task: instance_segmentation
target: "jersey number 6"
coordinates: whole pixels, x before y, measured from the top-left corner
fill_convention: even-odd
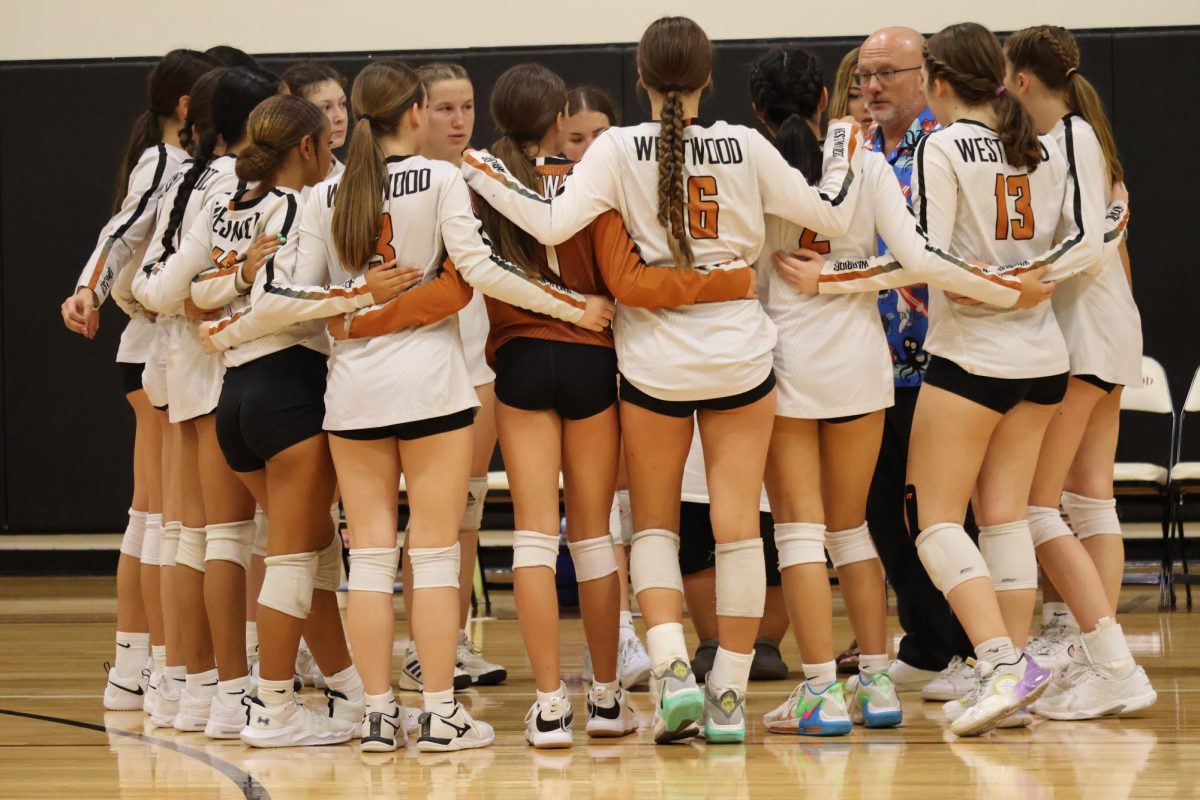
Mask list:
[[[389,213],[384,212],[381,216],[380,221],[380,232],[377,238],[375,248],[375,254],[381,258],[382,263],[388,263],[397,259],[397,255],[394,247],[392,244],[394,233],[392,219]]]
[[[718,192],[716,178],[712,176],[694,176],[688,178],[687,183],[689,223],[689,231],[692,239],[716,239],[719,234],[719,204],[711,198],[716,196]]]
[[[1017,175],[1007,176],[997,172],[995,184],[996,212],[996,240],[1009,239],[1010,233],[1013,240],[1028,240],[1034,236],[1034,226],[1035,222],[1031,206],[1029,175]],[[1007,197],[1014,198],[1014,210],[1018,216],[1010,218]]]

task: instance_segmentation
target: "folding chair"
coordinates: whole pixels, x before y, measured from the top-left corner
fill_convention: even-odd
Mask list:
[[[1183,513],[1185,504],[1190,497],[1200,496],[1200,461],[1183,461],[1183,425],[1187,415],[1200,412],[1200,367],[1194,376],[1178,421],[1174,464],[1171,471],[1171,484],[1174,491],[1175,502],[1173,504],[1175,534],[1178,540],[1180,558],[1183,572],[1182,579],[1185,586],[1187,610],[1192,610],[1192,598],[1191,585],[1197,580],[1190,575],[1187,555]]]
[[[1120,403],[1122,414],[1132,412],[1166,416],[1171,420],[1165,463],[1137,462],[1117,462],[1114,466],[1114,490],[1116,497],[1161,503],[1163,541],[1160,577],[1160,609],[1175,608],[1175,599],[1173,589],[1173,557],[1171,551],[1172,508],[1171,473],[1176,445],[1176,417],[1164,368],[1153,358],[1143,356],[1142,374],[1144,379],[1141,387],[1128,386],[1123,390]]]

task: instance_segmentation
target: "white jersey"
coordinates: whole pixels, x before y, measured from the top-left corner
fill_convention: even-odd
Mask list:
[[[1102,253],[1103,229],[1080,215],[1078,185],[1073,179],[1073,167],[1051,137],[1040,137],[1043,160],[1033,173],[1008,165],[999,136],[987,126],[973,120],[960,120],[925,137],[917,147],[912,184],[914,191],[913,209],[933,248],[1007,267],[1004,274],[1029,270],[1029,260],[1041,252],[1050,268],[1046,279],[1061,279],[1097,265]],[[930,292],[929,328],[924,348],[931,354],[951,360],[971,374],[1008,379],[1036,378],[1068,372],[1069,363],[1066,345],[1049,302],[1032,309],[1000,309],[987,305],[965,306],[949,301],[941,291]]]
[[[495,256],[481,235],[466,186],[454,165],[417,156],[387,158],[387,192],[376,251],[378,260],[421,267],[424,281],[436,277],[447,255],[463,278],[477,288],[504,301],[573,322],[582,318],[585,302],[582,296],[548,283],[526,277],[524,272]],[[465,362],[456,315],[423,327],[401,329],[374,337],[333,342],[326,397],[325,428],[333,431],[380,427],[438,417],[480,405]],[[296,249],[282,247],[252,300],[249,312],[221,332],[220,346],[277,326],[326,317],[374,305],[361,269],[350,269],[341,262],[332,238],[332,218],[339,181],[335,179],[316,185],[302,213]]]
[[[1086,223],[1095,226],[1107,223],[1105,253],[1098,270],[1078,276],[1058,286],[1052,298],[1053,307],[1067,344],[1071,375],[1093,375],[1111,383],[1127,386],[1141,386],[1142,336],[1140,315],[1121,261],[1117,240],[1123,236],[1128,214],[1124,208],[1108,208],[1109,186],[1106,162],[1094,130],[1082,117],[1072,114],[1059,121],[1049,134],[1076,164],[1082,211]],[[1105,220],[1098,218],[1108,210]]]
[[[698,424],[694,427],[692,441],[685,464],[682,479],[681,501],[708,505],[710,502],[702,443]],[[760,498],[759,511],[767,513],[771,511],[766,490],[764,485]]]
[[[483,293],[476,291],[471,300],[458,314],[461,336],[463,341],[464,351],[473,386],[481,386],[495,381],[495,372],[488,366],[485,355],[487,340],[490,330],[490,324]]]
[[[214,159],[200,174],[188,198],[183,218],[171,244],[175,255],[167,256],[159,235],[152,244],[146,259],[156,259],[135,276],[134,296],[150,310],[178,316],[172,328],[167,351],[167,388],[170,421],[174,423],[193,419],[211,412],[218,402],[224,374],[222,359],[205,354],[198,337],[198,325],[182,315],[183,302],[190,296],[192,279],[200,272],[214,264],[211,249],[202,262],[197,255],[182,259],[175,257],[198,220],[211,213],[214,198],[232,193],[238,186],[234,156],[226,155]],[[164,204],[164,210],[169,218],[170,208]]]
[[[753,129],[721,122],[708,125],[697,122],[684,128],[685,187],[689,200],[687,227],[697,264],[715,264],[740,259],[753,264],[764,247],[764,214],[772,214],[827,233],[842,234],[849,225],[857,192],[855,177],[863,150],[856,125],[832,125],[825,149],[825,171],[820,187],[810,186],[803,175],[789,166],[775,148]],[[741,300],[654,310],[618,305],[614,331],[620,371],[635,387],[657,398],[670,401],[700,400],[741,394],[762,383],[770,375],[776,332],[759,302]],[[548,246],[561,243],[609,208],[618,210],[647,265],[672,265],[665,228],[658,221],[658,174],[657,145],[660,123],[651,122],[631,127],[608,129],[594,142],[555,197],[547,199],[519,184],[494,157],[472,151],[464,153],[463,171],[472,187],[497,209]]]
[[[143,313],[130,293],[133,273],[140,265],[154,227],[156,214],[168,180],[186,156],[185,152],[174,145],[160,143],[144,150],[129,175],[125,196],[119,209],[102,229],[95,247],[76,283],[76,288],[86,287],[94,292],[98,307],[103,304],[110,294],[130,319],[122,335],[116,361],[124,363],[145,363],[154,339],[154,325]]]

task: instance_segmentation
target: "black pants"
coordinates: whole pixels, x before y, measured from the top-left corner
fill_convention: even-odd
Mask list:
[[[909,665],[926,670],[942,670],[955,654],[963,657],[974,655],[971,643],[940,592],[932,583],[919,559],[914,542],[915,532],[910,537],[906,525],[903,499],[910,435],[919,388],[897,388],[895,392],[895,405],[886,410],[882,444],[868,499],[867,518],[871,534],[890,582],[897,596],[900,623],[905,632],[896,656]],[[969,510],[965,526],[974,541],[978,540],[978,529]]]

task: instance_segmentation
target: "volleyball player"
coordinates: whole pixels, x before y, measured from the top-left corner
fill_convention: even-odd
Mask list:
[[[193,83],[214,64],[204,54],[190,50],[174,50],[162,58],[147,78],[147,108],[134,124],[123,161],[113,212],[77,282],[76,292],[61,305],[66,327],[91,339],[99,326],[99,308],[110,293],[130,318],[123,332],[117,356],[127,400],[135,412],[134,495],[120,550],[117,574],[118,615],[115,655],[104,694],[104,707],[112,711],[149,707],[158,676],[166,670],[166,653],[158,575],[162,517],[162,424],[144,390],[142,374],[156,335],[152,317],[144,312],[130,295],[130,283],[153,231],[156,211],[168,180],[186,156],[178,141]]]
[[[648,625],[649,650],[654,664],[655,739],[661,743],[695,735],[703,714],[709,741],[742,742],[746,685],[765,594],[765,571],[757,508],[775,404],[771,351],[776,341],[773,327],[758,304],[735,301],[652,311],[619,305],[616,344],[621,375],[621,409],[635,527],[630,574]],[[712,45],[701,29],[689,19],[674,17],[652,23],[637,48],[640,83],[649,91],[654,121],[601,134],[554,199],[539,198],[512,179],[498,159],[468,151],[463,164],[469,183],[488,201],[544,243],[559,244],[607,209],[618,209],[648,263],[694,264],[756,258],[763,241],[762,209],[823,230],[840,233],[848,224],[856,191],[851,170],[859,155],[857,127],[835,126],[829,140],[831,167],[821,189],[810,186],[758,133],[726,123],[695,124],[701,92],[710,84]],[[682,586],[678,564],[678,521],[681,476],[697,410],[705,448],[717,553],[717,598],[721,645],[702,694],[688,663],[681,622]]]
[[[857,67],[859,48],[856,47],[843,56],[836,74],[833,89],[829,99],[828,118],[834,120],[849,116],[853,117],[864,130],[868,129],[872,123],[869,107],[863,97],[861,87],[855,84],[853,77]]]

